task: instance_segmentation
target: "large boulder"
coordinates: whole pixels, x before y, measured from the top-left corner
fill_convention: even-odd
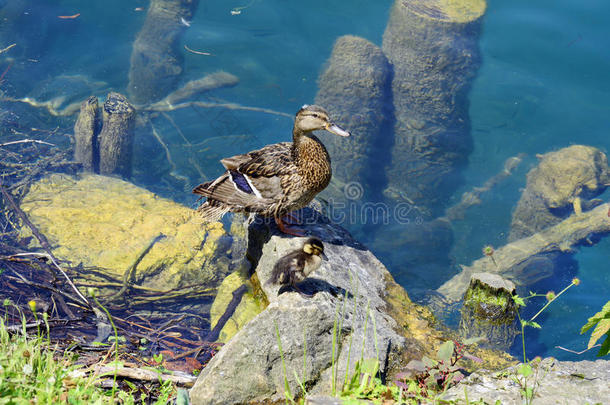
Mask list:
[[[100,271],[106,275],[102,278],[110,285],[123,282],[125,273],[136,262],[132,283],[151,289],[166,291],[186,286],[215,286],[239,265],[230,253],[235,240],[225,232],[221,223],[204,224],[195,211],[129,183],[115,178],[89,174],[78,177],[54,174],[35,182],[21,201],[21,208],[37,228],[49,241],[55,256],[76,266],[82,263],[82,270],[75,276],[78,281],[101,281],[94,273]],[[22,237],[30,239],[33,247],[37,244],[28,227],[23,227]],[[96,272],[88,272],[89,268],[95,268]]]
[[[302,396],[302,386],[311,395],[339,392],[347,375],[351,375],[359,359],[378,359],[382,376],[389,378],[410,360],[432,353],[447,337],[430,326],[435,321],[428,310],[411,302],[406,293],[393,279],[387,270],[368,249],[356,241],[343,229],[308,208],[302,215],[303,229],[322,240],[328,260],[308,279],[299,285],[300,290],[312,296],[305,296],[298,292],[267,283],[272,269],[278,259],[287,253],[301,247],[305,239],[288,237],[257,224],[250,226],[249,243],[249,256],[254,263],[260,285],[269,302],[269,306],[247,324],[223,347],[202,372],[190,394],[193,404],[235,404],[283,399],[286,386],[296,396]],[[505,362],[508,357],[499,357],[499,363]]]

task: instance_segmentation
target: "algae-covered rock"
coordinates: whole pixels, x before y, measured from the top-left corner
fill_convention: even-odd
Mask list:
[[[233,263],[229,251],[233,239],[225,233],[221,223],[203,224],[196,212],[122,180],[91,174],[78,178],[55,174],[35,182],[21,203],[21,207],[41,233],[45,235],[53,248],[54,255],[75,265],[81,263],[86,267],[95,266],[105,271],[110,278],[122,283],[124,273],[149,246],[151,248],[137,265],[134,277],[135,284],[165,291],[183,286],[213,284],[221,280],[232,271]],[[28,236],[29,228],[23,227],[23,237]],[[82,273],[79,277],[91,277]]]
[[[248,290],[242,297],[240,302],[232,316],[228,320],[221,330],[217,342],[227,343],[242,327],[257,315],[264,309],[265,305],[261,300],[255,298],[253,291],[253,287],[248,277],[245,276],[243,271],[237,271],[227,276],[222,282],[218,288],[217,295],[210,309],[210,319],[211,323],[210,328],[214,329],[219,319],[225,312],[233,297],[232,293],[243,285],[247,286]]]
[[[527,184],[513,214],[509,239],[511,241],[531,235],[545,228],[555,225],[575,212],[579,213],[593,206],[598,202],[589,200],[604,192],[610,183],[610,173],[606,155],[597,148],[581,145],[574,145],[540,156],[540,163],[527,174]]]
[[[388,153],[393,137],[391,125],[392,108],[391,101],[391,67],[379,47],[363,38],[347,35],[338,38],[335,43],[329,60],[318,81],[319,90],[316,96],[316,103],[325,107],[336,121],[344,128],[350,131],[351,137],[347,140],[331,137],[324,140],[332,158],[333,180],[325,194],[335,201],[345,201],[345,183],[358,182],[363,190],[380,189],[379,164],[376,158],[379,152]],[[358,199],[365,197],[361,192]]]
[[[383,51],[394,68],[392,84],[393,101],[395,110],[394,145],[387,171],[388,187],[385,193],[388,198],[400,200],[401,193],[433,218],[442,213],[443,205],[460,184],[461,178],[460,169],[465,164],[472,147],[467,95],[473,78],[480,64],[478,41],[482,17],[487,6],[484,0],[431,1],[425,0],[396,0],[390,12],[390,16],[383,38]]]

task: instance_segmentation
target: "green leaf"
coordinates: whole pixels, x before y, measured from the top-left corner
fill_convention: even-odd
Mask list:
[[[602,310],[597,313],[590,318],[589,318],[587,323],[583,326],[580,333],[583,334],[596,324],[602,319],[606,318],[610,318],[610,301],[609,301],[603,306]]]
[[[610,352],[610,331],[606,333],[606,338],[601,347],[597,355],[599,357],[601,357],[609,354]]]
[[[435,367],[438,363],[438,362],[425,356],[422,359],[422,361],[426,367],[431,368]]]
[[[525,377],[527,377],[532,374],[532,368],[529,364],[525,363],[523,365],[522,363],[517,372]]]
[[[516,295],[512,296],[512,297],[516,305],[521,306],[523,306],[522,307],[526,305],[524,299]]]
[[[370,359],[365,359],[362,361],[361,368],[361,372],[366,373],[372,376],[375,376],[379,370],[379,362],[378,360],[373,358],[368,358]]]
[[[605,334],[609,331],[610,331],[610,319],[601,319],[593,331],[590,338],[588,345],[588,349],[589,349],[594,346],[597,341],[598,340]]]
[[[439,360],[441,360],[445,362],[446,363],[450,362],[451,358],[453,355],[455,347],[455,345],[453,341],[445,341],[440,347],[437,354]]]
[[[485,340],[487,338],[483,336],[477,336],[479,337],[474,337],[463,340],[463,342],[462,343],[467,346],[469,345],[478,343]]]

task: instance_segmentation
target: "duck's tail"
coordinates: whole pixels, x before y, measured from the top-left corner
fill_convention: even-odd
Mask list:
[[[212,222],[219,221],[225,214],[231,210],[228,205],[218,200],[212,198],[212,195],[218,184],[226,180],[226,174],[213,181],[203,183],[194,188],[192,192],[208,198],[205,202],[199,206],[198,211],[206,222]]]
[[[205,222],[215,222],[220,220],[226,213],[230,211],[230,208],[224,204],[215,200],[208,200],[201,205],[198,210]]]

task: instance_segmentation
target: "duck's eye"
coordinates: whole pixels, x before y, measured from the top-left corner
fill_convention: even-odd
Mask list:
[[[318,118],[319,118],[319,115],[315,113],[314,112],[313,117]]]

